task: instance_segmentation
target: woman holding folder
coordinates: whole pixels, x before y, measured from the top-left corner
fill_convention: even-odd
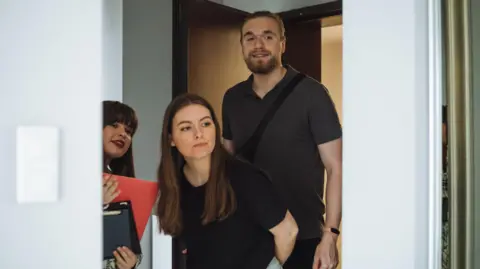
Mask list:
[[[187,246],[186,260],[188,269],[275,269],[280,268],[292,251],[296,238],[298,227],[292,216],[278,196],[266,174],[247,163],[236,159],[227,153],[221,144],[220,127],[211,105],[201,97],[191,94],[187,94],[178,97],[171,102],[164,115],[161,143],[162,156],[158,171],[159,195],[157,210],[161,230],[165,233],[181,239]]]
[[[120,192],[117,188],[118,184],[115,178],[112,174],[130,177],[135,177],[133,161],[132,144],[133,134],[135,134],[138,124],[136,113],[132,108],[122,103],[115,101],[103,101],[103,172],[108,174],[103,176],[103,202],[104,210],[108,208],[109,204],[118,196]],[[135,268],[140,262],[140,257],[137,257],[131,250],[126,247],[119,247],[113,254],[115,258],[103,261],[103,269],[130,269]]]

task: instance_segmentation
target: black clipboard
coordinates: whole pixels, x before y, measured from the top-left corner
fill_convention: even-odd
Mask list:
[[[139,240],[133,214],[132,206],[130,201],[123,201],[121,202],[111,203],[103,212],[103,242],[104,260],[110,259],[114,259],[113,252],[119,247],[124,246],[129,248],[137,256],[142,254]]]

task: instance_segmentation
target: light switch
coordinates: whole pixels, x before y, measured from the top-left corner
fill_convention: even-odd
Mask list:
[[[16,159],[17,199],[18,203],[37,203],[54,202],[58,200],[60,163],[59,164],[60,144],[60,133],[58,128],[47,126],[21,126],[17,128],[16,139]]]

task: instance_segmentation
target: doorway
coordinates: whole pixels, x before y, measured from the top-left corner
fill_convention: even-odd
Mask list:
[[[179,59],[173,62],[173,84],[172,97],[188,92],[197,94],[207,99],[212,104],[221,125],[222,121],[221,107],[223,96],[226,90],[249,77],[250,73],[246,66],[241,52],[240,35],[240,28],[245,18],[249,13],[209,1],[176,0],[177,17],[174,21],[174,59]],[[285,12],[279,13],[284,22],[287,39],[287,49],[282,60],[296,69],[319,81],[327,87],[336,107],[341,121],[342,116],[342,1],[334,1],[328,3]],[[185,264],[181,254],[181,246],[174,242],[173,253],[174,269],[185,269]],[[341,262],[341,236],[338,241],[339,258]],[[340,263],[337,268],[342,268]]]
[[[201,95],[211,102],[221,123],[221,103],[224,92],[229,88],[239,82],[246,79],[250,74],[244,63],[241,53],[239,34],[241,24],[249,13],[210,1],[182,0],[174,0],[173,55],[173,77],[172,98],[188,91]],[[287,50],[283,58],[284,63],[292,65],[296,69],[322,82],[322,30],[329,27],[341,25],[342,1],[334,1],[317,5],[279,13],[284,22],[287,35]]]

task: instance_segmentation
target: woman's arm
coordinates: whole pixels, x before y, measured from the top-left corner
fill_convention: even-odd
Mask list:
[[[298,231],[298,227],[296,222],[275,189],[270,179],[266,173],[251,166],[242,168],[243,174],[241,180],[236,180],[234,183],[238,192],[238,198],[245,202],[254,219],[266,232],[270,232],[273,236],[275,247],[275,257],[283,264],[289,257],[293,249]],[[247,259],[254,261],[257,257],[264,257],[266,253],[271,253],[272,249],[272,242],[268,240],[259,243],[251,253],[251,257]],[[272,255],[271,259],[275,258]],[[246,261],[247,266],[249,261]]]
[[[290,255],[294,247],[298,230],[296,222],[292,216],[289,211],[286,211],[285,218],[275,226],[269,230],[272,234],[274,238],[275,244],[275,256],[280,263],[284,264]],[[256,267],[258,260],[264,259],[265,253],[271,252],[271,241],[265,240],[255,246],[255,247],[250,253],[247,259],[244,260],[243,268],[247,269]]]
[[[293,250],[298,232],[298,227],[296,222],[291,213],[287,210],[285,217],[279,224],[269,230],[274,236],[275,246],[275,255],[281,264],[284,264],[292,252]]]

